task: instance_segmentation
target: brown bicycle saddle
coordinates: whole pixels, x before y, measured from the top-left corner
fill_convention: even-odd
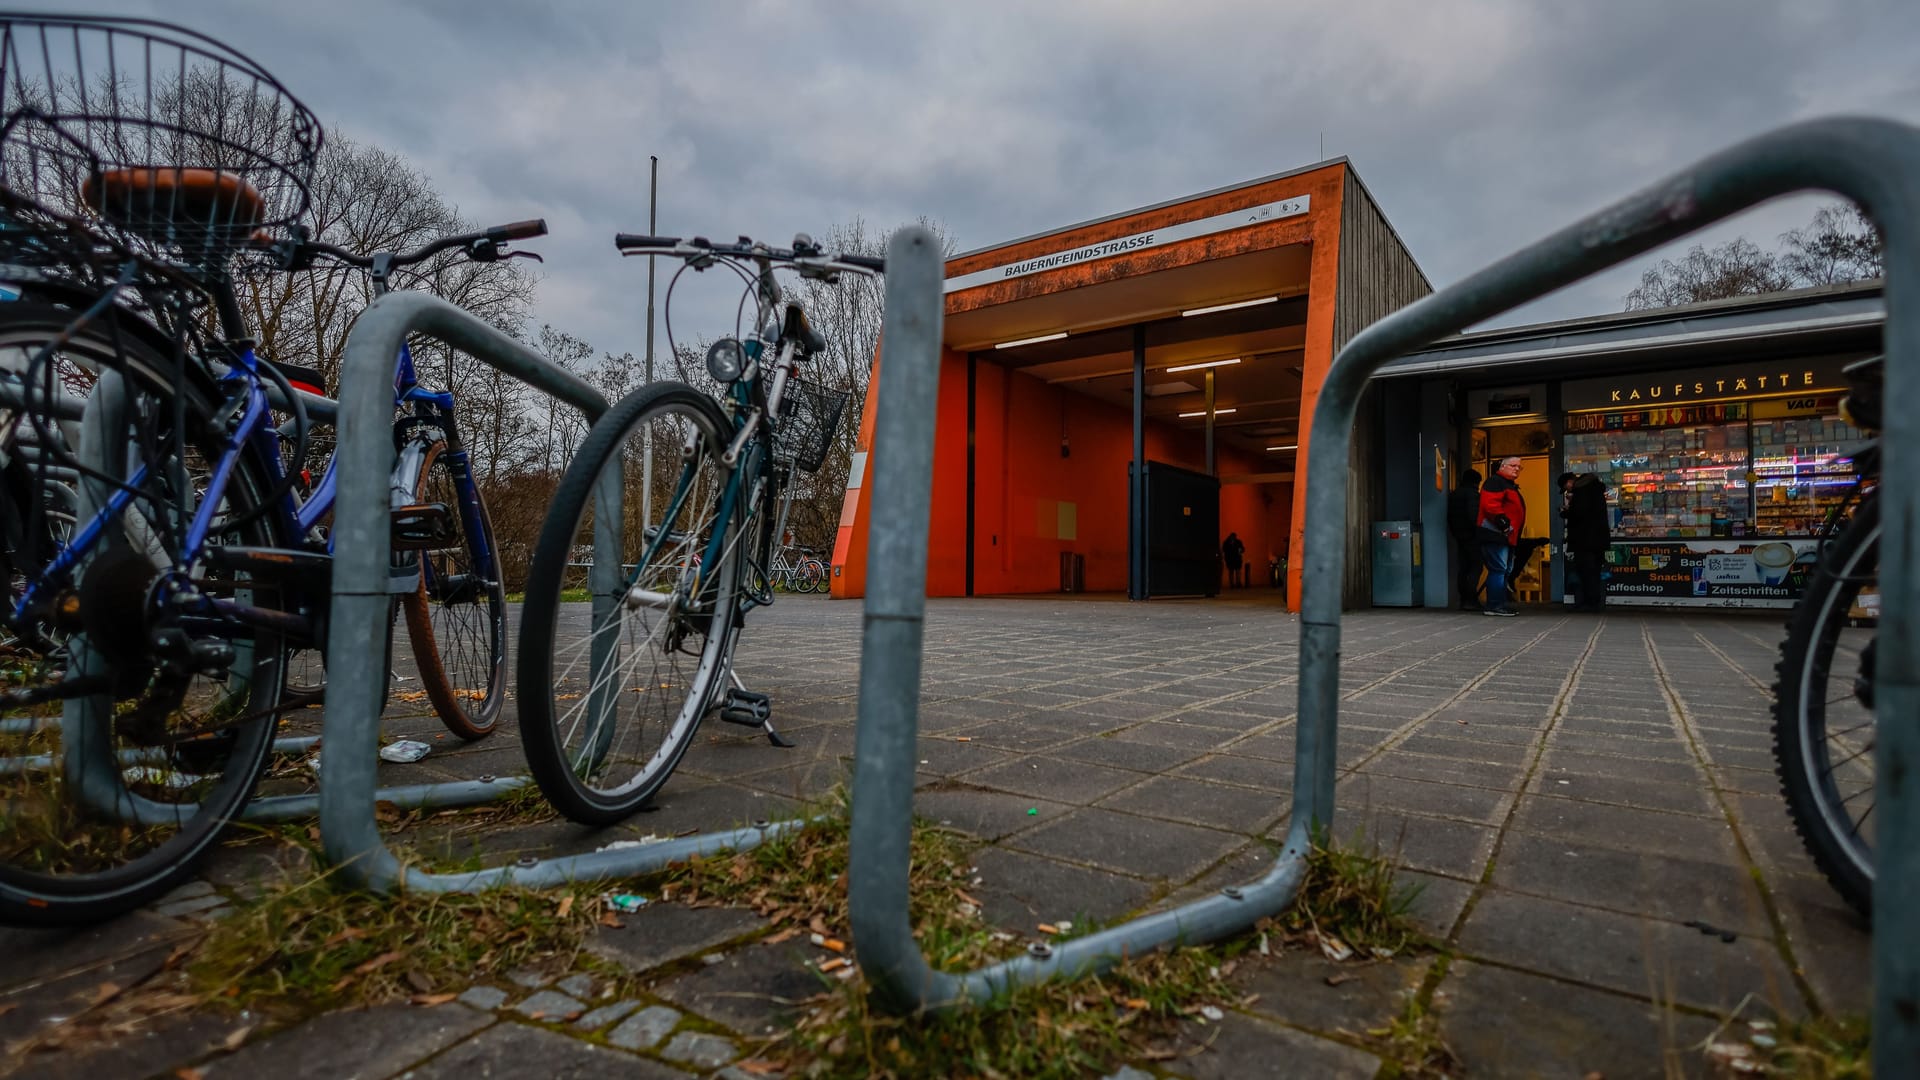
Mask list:
[[[265,216],[265,200],[251,184],[235,173],[205,168],[149,166],[118,168],[91,175],[80,185],[82,202],[111,224],[151,239],[184,244],[226,243],[236,246],[247,240]]]

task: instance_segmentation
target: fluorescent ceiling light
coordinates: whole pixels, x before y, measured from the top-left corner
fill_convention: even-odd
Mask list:
[[[1055,340],[1063,339],[1069,336],[1065,331],[1051,334],[1000,343],[995,345],[994,349],[1004,349]]]
[[[1267,451],[1282,451],[1297,450],[1297,444],[1291,444],[1282,446],[1273,446],[1267,447]]]
[[[1181,312],[1183,317],[1187,317],[1261,305],[1278,301],[1278,295],[1269,297],[1239,302],[1204,307]]]
[[[1170,367],[1165,369],[1169,373],[1240,364],[1242,362],[1241,358],[1232,358]]]
[[[1203,417],[1207,415],[1205,411],[1187,412],[1178,414],[1180,418],[1186,418]],[[1238,411],[1234,408],[1214,409],[1214,416],[1225,415]]]

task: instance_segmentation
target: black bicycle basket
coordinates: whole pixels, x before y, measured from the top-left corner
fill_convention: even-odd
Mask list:
[[[810,473],[818,471],[825,461],[849,399],[848,393],[824,388],[795,377],[789,379],[784,392],[781,417],[775,430],[773,452],[776,460],[790,463],[799,470]]]
[[[129,248],[162,260],[213,269],[251,242],[257,232],[291,225],[305,213],[322,132],[316,117],[256,63],[224,45],[189,30],[150,20],[83,16],[0,15],[0,185],[57,220],[82,221]],[[19,227],[31,227],[32,216],[11,215]]]

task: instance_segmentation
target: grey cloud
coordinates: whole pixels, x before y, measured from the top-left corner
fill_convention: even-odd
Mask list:
[[[554,226],[537,315],[610,350],[641,348],[645,267],[615,256],[608,235],[645,226],[647,155],[661,156],[661,230],[781,238],[860,215],[880,229],[923,215],[943,221],[965,249],[1311,163],[1320,153],[1349,156],[1429,275],[1443,285],[1713,150],[1796,118],[1850,110],[1920,121],[1920,72],[1909,61],[1920,12],[1904,0],[1542,4],[1519,0],[1450,3],[1070,0],[1042,5],[995,0],[956,6],[832,0],[700,4],[638,3],[469,4],[446,0],[343,0],[311,5],[175,0],[163,6],[122,0],[105,6],[177,20],[233,42],[279,75],[332,125],[406,154],[476,221],[545,214]],[[1509,317],[1548,319],[1616,309],[1638,271],[1622,268]],[[1810,200],[1771,207],[1708,236],[1745,232],[1764,244],[1806,218]],[[731,321],[731,302],[707,282],[676,328]]]

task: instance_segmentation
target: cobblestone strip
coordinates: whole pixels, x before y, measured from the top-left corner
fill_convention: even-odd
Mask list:
[[[1552,737],[1568,710],[1571,700],[1608,624],[1604,620],[1595,623],[1577,660],[1570,668],[1557,693],[1546,723],[1536,737],[1524,772],[1516,790],[1524,793],[1539,769]],[[1456,918],[1445,939],[1449,949],[1456,949],[1459,938],[1469,918],[1492,883],[1494,871],[1514,820],[1524,799],[1516,797],[1497,827],[1492,849],[1472,893]],[[1428,976],[1432,986],[1422,986],[1423,1003],[1428,1001],[1446,972],[1436,965],[1436,971]]]
[[[1476,693],[1504,669],[1520,660],[1529,649],[1551,638],[1556,630],[1567,621],[1563,618],[1554,625],[1541,630],[1517,650],[1487,668],[1438,705],[1424,712],[1397,728],[1369,753],[1355,761],[1353,765],[1341,771],[1343,776],[1360,772],[1368,763],[1394,749],[1417,734],[1420,727],[1440,713],[1455,706],[1470,695]],[[1432,657],[1436,660],[1502,635],[1495,632]],[[1522,778],[1519,790],[1524,790],[1540,755],[1538,746],[1528,771]],[[1351,694],[1342,695],[1342,701],[1349,700],[1366,690],[1377,688],[1388,680],[1381,679]],[[1415,664],[1395,673],[1395,678],[1422,665]],[[1556,713],[1566,693],[1567,682],[1556,702]]]
[[[1667,699],[1673,719],[1708,784],[1709,792],[1727,824],[1735,846],[1759,893],[1779,956],[1803,1002],[1818,1010],[1819,1000],[1793,953],[1789,933],[1771,884],[1755,858],[1744,833],[1730,793],[1710,766],[1711,756],[1669,669],[1656,644],[1652,628],[1643,624],[1642,634],[1649,661]],[[1725,660],[1725,655],[1707,644],[1707,650]],[[1747,675],[1748,682],[1758,682]]]

